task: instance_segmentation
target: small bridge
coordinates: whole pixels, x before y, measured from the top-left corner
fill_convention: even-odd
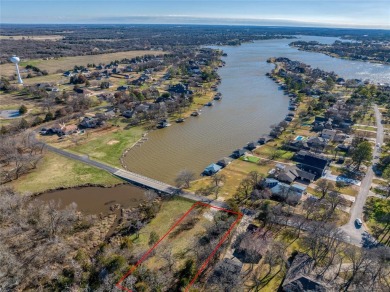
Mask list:
[[[152,189],[159,192],[165,193],[170,195],[174,195],[179,194],[181,190],[180,189],[167,184],[148,177],[143,176],[139,174],[121,169],[120,168],[112,174],[135,185]]]

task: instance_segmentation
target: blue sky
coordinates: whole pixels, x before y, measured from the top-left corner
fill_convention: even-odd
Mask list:
[[[7,23],[187,23],[210,24],[238,24],[271,25],[324,26],[335,27],[360,27],[385,28],[390,29],[390,0],[384,0],[251,0],[136,0],[50,0],[0,0],[0,23]]]

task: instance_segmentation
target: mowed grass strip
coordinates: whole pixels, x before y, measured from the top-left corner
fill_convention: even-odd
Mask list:
[[[123,183],[123,181],[113,176],[107,172],[64,157],[50,152],[49,151],[39,163],[37,168],[29,173],[10,183],[18,192],[27,192],[36,193],[43,192],[47,190],[56,189],[62,187],[73,187],[88,184],[95,184],[108,186]]]

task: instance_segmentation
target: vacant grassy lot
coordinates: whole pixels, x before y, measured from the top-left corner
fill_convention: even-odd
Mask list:
[[[20,64],[21,67],[28,65],[33,65],[37,67],[42,70],[46,70],[51,74],[55,73],[58,69],[64,70],[68,70],[72,69],[76,65],[81,65],[85,66],[89,63],[95,63],[95,64],[111,62],[111,61],[118,60],[125,58],[132,58],[138,56],[142,56],[148,54],[155,54],[159,55],[164,53],[160,51],[148,51],[131,51],[112,53],[71,57],[65,57],[56,59],[46,60],[39,59],[37,60],[23,60]],[[0,65],[0,74],[7,76],[11,75],[15,73],[15,68],[13,63],[6,64]]]
[[[160,268],[164,265],[164,261],[161,257],[161,254],[167,249],[171,249],[176,259],[176,264],[178,267],[184,258],[179,256],[191,252],[191,247],[194,241],[205,232],[205,225],[210,221],[202,215],[206,212],[210,212],[208,207],[204,207],[200,209],[195,208],[190,212],[180,224],[175,227],[167,237],[156,247],[155,252],[156,256],[149,257],[142,265],[146,265],[150,268]],[[152,246],[149,242],[151,232],[156,232],[159,238],[166,234],[171,227],[191,208],[194,202],[185,200],[180,198],[175,198],[168,201],[163,202],[161,209],[153,220],[148,224],[142,228],[138,238],[135,234],[130,237],[134,243],[135,252],[143,253]],[[185,223],[195,214],[197,219],[191,228],[185,229],[182,228]]]
[[[77,162],[56,154],[48,152],[43,159],[38,165],[37,169],[19,178],[18,180],[11,182],[11,184],[18,192],[27,192],[36,193],[58,188],[63,187],[71,187],[88,184],[113,185],[123,182],[106,172],[102,170],[88,166],[80,162]]]

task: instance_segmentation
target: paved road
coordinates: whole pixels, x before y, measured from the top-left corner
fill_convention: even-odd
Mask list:
[[[370,167],[367,172],[361,183],[360,190],[356,198],[355,202],[352,206],[350,214],[350,219],[348,223],[340,228],[350,237],[350,242],[356,245],[365,245],[365,240],[369,239],[370,236],[364,226],[359,227],[355,226],[355,219],[363,217],[363,210],[374,177],[374,173],[372,167]],[[382,117],[376,104],[374,107],[377,127],[377,132],[376,143],[383,144],[384,139],[384,135],[383,126],[381,123]],[[375,159],[375,156],[379,155],[379,149],[375,144],[375,148],[373,152],[373,165],[378,162],[378,159]]]
[[[193,193],[180,190],[180,189],[156,180],[131,172],[118,168],[110,166],[106,164],[93,160],[89,159],[88,155],[78,155],[46,144],[46,149],[57,154],[64,156],[70,159],[76,160],[97,168],[104,170],[133,184],[153,189],[171,195],[177,195],[187,199],[199,202],[203,202],[219,208],[228,208],[227,204],[224,202],[215,200],[211,200],[202,196],[199,196]]]

